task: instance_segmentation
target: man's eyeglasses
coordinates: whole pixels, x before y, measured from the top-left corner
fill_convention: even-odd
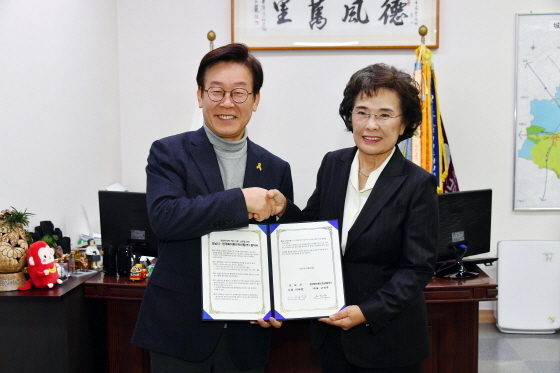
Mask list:
[[[208,96],[211,101],[218,102],[222,100],[225,96],[225,94],[229,92],[231,98],[234,102],[239,104],[244,103],[252,92],[248,92],[245,88],[236,88],[230,91],[226,91],[220,87],[211,87],[203,91],[207,92]]]
[[[373,116],[377,122],[377,123],[381,124],[385,124],[398,117],[404,115],[402,114],[392,116],[387,113],[373,114],[375,113],[368,113],[364,111],[360,110],[356,111],[352,111],[351,113],[353,114],[353,119],[358,122],[365,122],[367,121]]]

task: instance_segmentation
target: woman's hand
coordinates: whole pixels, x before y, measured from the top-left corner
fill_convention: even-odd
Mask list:
[[[272,216],[276,216],[281,217],[285,210],[287,205],[287,200],[281,192],[275,189],[267,191],[261,188],[253,187],[255,188],[248,188],[242,189],[246,201],[248,212],[248,219],[254,219],[260,222]],[[265,197],[263,202],[263,192]]]
[[[275,216],[281,217],[283,214],[286,208],[287,204],[287,200],[283,194],[279,191],[275,189],[274,189],[267,191],[267,197],[273,202],[274,208],[274,213],[271,215],[277,215]]]
[[[344,330],[348,330],[367,321],[361,310],[358,306],[354,305],[347,307],[340,311],[332,315],[327,318],[320,318],[319,321],[332,325],[340,327]]]
[[[253,324],[257,324],[264,328],[268,328],[272,326],[276,328],[280,328],[282,326],[282,322],[281,321],[277,321],[276,319],[271,317],[268,322],[262,319],[263,318],[256,320],[258,321],[252,321],[249,323]]]

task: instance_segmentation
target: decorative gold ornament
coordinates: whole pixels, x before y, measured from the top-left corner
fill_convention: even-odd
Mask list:
[[[22,213],[14,209],[13,211],[3,210],[0,214],[0,291],[8,291],[17,290],[18,287],[25,285],[26,280],[22,271],[25,266],[28,248],[27,233],[24,227],[28,222],[27,217],[32,214],[24,212]],[[18,221],[23,219],[23,223]]]

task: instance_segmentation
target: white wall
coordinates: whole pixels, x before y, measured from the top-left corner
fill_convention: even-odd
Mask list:
[[[32,0],[0,0],[0,209],[13,207],[35,213],[30,229],[43,220],[50,220],[76,243],[79,232],[89,233],[88,223],[82,208],[86,210],[93,225],[98,218],[97,191],[121,179],[117,42],[117,7],[115,2],[92,0],[58,0],[54,1]]]
[[[145,163],[152,140],[188,130],[196,107],[196,69],[201,58],[208,50],[207,31],[214,30],[217,35],[215,47],[230,43],[230,0],[158,0],[78,1],[0,0],[0,119],[3,161],[0,165],[0,208],[13,206],[35,212],[37,220],[52,220],[75,240],[82,227],[81,204],[87,209],[94,231],[99,229],[96,191],[118,180],[131,191],[145,191]],[[461,190],[492,188],[494,192],[492,242],[493,256],[498,240],[519,239],[560,240],[559,211],[513,212],[515,13],[560,12],[560,3],[555,0],[480,0],[460,1],[440,0],[440,47],[432,51],[439,82],[440,103]],[[302,206],[313,190],[316,172],[322,157],[327,151],[351,145],[352,141],[337,113],[345,84],[352,73],[371,63],[384,62],[412,72],[414,59],[412,50],[310,50],[306,51],[254,51],[266,70],[259,109],[249,126],[249,137],[291,163],[294,175],[296,202]],[[486,271],[495,277],[494,267]]]
[[[493,212],[492,249],[495,256],[496,241],[510,239],[537,239],[560,240],[559,211],[512,212],[514,153],[514,78],[516,13],[560,11],[560,3],[555,0],[522,1],[500,0],[490,2],[482,0],[459,1],[440,0],[440,47],[434,50],[433,60],[438,76],[441,109],[461,190],[493,188]],[[194,4],[178,1],[143,2],[141,7],[135,0],[120,0],[119,15],[121,74],[121,123],[124,138],[145,129],[145,133],[123,158],[123,181],[132,190],[145,190],[143,169],[151,140],[188,129],[196,104],[194,79],[198,62],[207,49],[206,32],[212,29],[217,33],[216,47],[230,42],[230,0],[199,1]],[[345,131],[337,111],[345,84],[352,73],[368,64],[384,62],[412,72],[414,59],[412,50],[310,50],[306,51],[254,51],[265,69],[265,80],[261,94],[261,103],[249,126],[249,137],[291,163],[295,182],[296,203],[303,205],[313,190],[316,172],[322,157],[327,151],[352,144],[351,135]],[[489,267],[488,273],[495,276],[495,267]],[[130,70],[142,72],[134,75]]]

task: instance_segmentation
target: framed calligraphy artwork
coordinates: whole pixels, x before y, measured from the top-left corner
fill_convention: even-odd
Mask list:
[[[430,48],[437,48],[439,43],[439,0],[231,0],[232,18],[232,41],[246,44],[252,50],[267,49],[370,49],[417,48],[421,41],[418,29],[423,25],[427,27],[428,33],[425,37],[425,44]]]

